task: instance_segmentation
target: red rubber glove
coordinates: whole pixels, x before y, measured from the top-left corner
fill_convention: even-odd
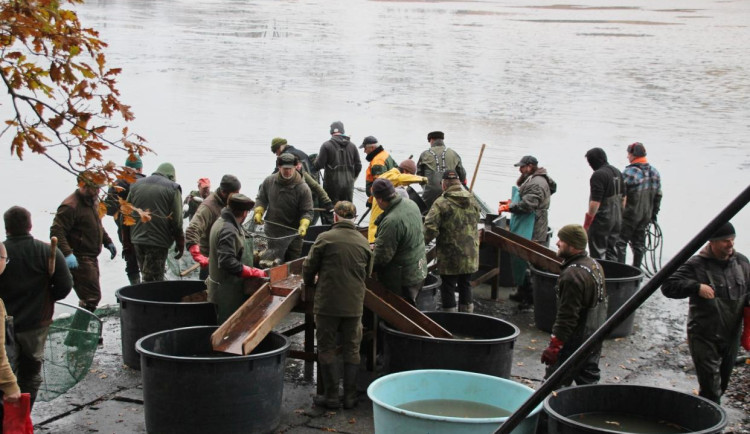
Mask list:
[[[509,212],[509,204],[505,203],[506,204],[501,203],[499,206],[498,210],[498,214],[500,214],[503,212]]]
[[[588,213],[586,213],[585,216],[583,227],[586,230],[588,230],[593,221],[595,217],[595,216]]]
[[[256,268],[243,265],[241,274],[241,278],[245,279],[254,277],[258,277],[263,278],[267,276],[265,272],[261,269]]]
[[[552,365],[556,363],[558,359],[559,353],[563,346],[563,342],[553,335],[551,338],[548,348],[543,351],[541,358],[541,362],[547,365]]]
[[[190,246],[188,250],[190,253],[194,261],[198,263],[202,268],[209,267],[209,259],[205,256],[200,253],[199,245],[195,244]]]
[[[750,351],[750,307],[744,307],[744,327],[741,339],[741,345],[745,350]]]

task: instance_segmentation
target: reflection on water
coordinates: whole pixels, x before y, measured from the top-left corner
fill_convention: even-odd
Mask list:
[[[534,154],[560,186],[551,203],[550,222],[555,229],[572,222],[581,223],[587,207],[590,172],[583,154],[594,145],[605,148],[613,165],[625,167],[625,145],[639,140],[646,145],[649,159],[663,176],[664,198],[660,220],[665,235],[664,252],[669,258],[747,183],[750,154],[745,143],[750,135],[750,54],[750,2],[695,0],[680,8],[665,0],[617,4],[596,0],[586,5],[528,5],[508,0],[477,2],[414,2],[347,0],[274,1],[98,0],[76,6],[83,24],[98,29],[108,46],[108,60],[125,71],[119,79],[123,101],[131,105],[138,119],[131,129],[145,136],[158,154],[144,159],[147,174],[162,161],[172,162],[185,192],[202,176],[218,181],[224,173],[236,173],[250,196],[273,167],[270,139],[281,136],[308,153],[316,152],[328,136],[330,122],[341,119],[355,144],[374,134],[398,162],[427,148],[426,132],[444,130],[447,144],[460,152],[468,172],[473,175],[481,145],[487,143],[474,189],[489,205],[508,197],[519,172],[513,165],[524,154]],[[72,189],[72,184],[35,178],[27,185],[44,196],[30,196],[14,190],[4,194],[4,204],[23,204],[32,210],[36,236],[45,238],[55,207]],[[8,153],[0,153],[3,165],[0,181],[9,186],[42,169],[57,181],[69,179],[39,159],[11,165]],[[102,273],[110,292],[126,283],[123,261],[102,259]],[[737,249],[750,252],[750,237],[737,238]],[[748,211],[735,219],[750,227]],[[111,219],[105,219],[110,235],[115,232]]]

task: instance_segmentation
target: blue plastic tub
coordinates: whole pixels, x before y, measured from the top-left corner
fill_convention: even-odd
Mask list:
[[[533,389],[510,380],[482,374],[461,371],[441,370],[416,370],[387,375],[373,382],[368,388],[367,393],[373,404],[373,412],[375,433],[384,433],[415,434],[419,433],[442,434],[461,434],[494,433],[509,417],[479,418],[464,418],[430,415],[402,409],[397,406],[414,401],[438,399],[470,401],[499,407],[509,411],[514,411],[524,403],[533,393]],[[512,432],[516,434],[535,434],[538,416],[542,407],[541,403]]]

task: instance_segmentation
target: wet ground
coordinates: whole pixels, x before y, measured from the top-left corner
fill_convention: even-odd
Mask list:
[[[32,414],[37,433],[146,433],[140,372],[122,366],[119,317],[113,315],[105,317],[104,338],[88,376],[66,394],[50,402],[37,404]],[[686,302],[667,299],[656,293],[637,313],[633,333],[626,337],[605,341],[601,363],[602,383],[639,384],[661,387],[688,393],[697,393],[697,383],[685,340]],[[275,432],[286,433],[338,432],[351,433],[373,433],[372,407],[364,392],[368,384],[377,374],[365,373],[360,377],[361,402],[357,409],[328,411],[313,406],[311,400],[316,388],[314,382],[305,381],[303,362],[287,359],[280,424]],[[510,289],[501,289],[500,300],[489,300],[489,286],[483,285],[475,290],[476,312],[494,316],[510,321],[521,329],[513,354],[512,379],[534,388],[539,387],[543,374],[543,367],[538,360],[547,343],[549,335],[535,328],[533,312],[519,312],[516,303],[506,300]],[[750,364],[741,364],[736,367],[731,386],[723,402],[729,421],[726,433],[750,433]],[[293,314],[286,320],[291,323],[301,320]],[[295,339],[293,345],[300,345],[299,339]]]

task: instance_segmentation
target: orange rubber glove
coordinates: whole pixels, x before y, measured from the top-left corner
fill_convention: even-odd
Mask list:
[[[199,245],[195,244],[190,246],[188,250],[190,253],[194,261],[198,263],[202,268],[209,267],[209,259],[205,256],[200,253]]]
[[[548,348],[543,351],[541,358],[541,362],[547,365],[552,365],[556,363],[559,357],[559,353],[563,346],[563,342],[556,337],[557,336],[552,335]]]
[[[588,213],[586,213],[585,216],[583,227],[586,230],[588,230],[593,221],[595,217],[595,216]]]
[[[750,306],[744,308],[744,327],[741,339],[741,345],[745,350],[750,351]]]

